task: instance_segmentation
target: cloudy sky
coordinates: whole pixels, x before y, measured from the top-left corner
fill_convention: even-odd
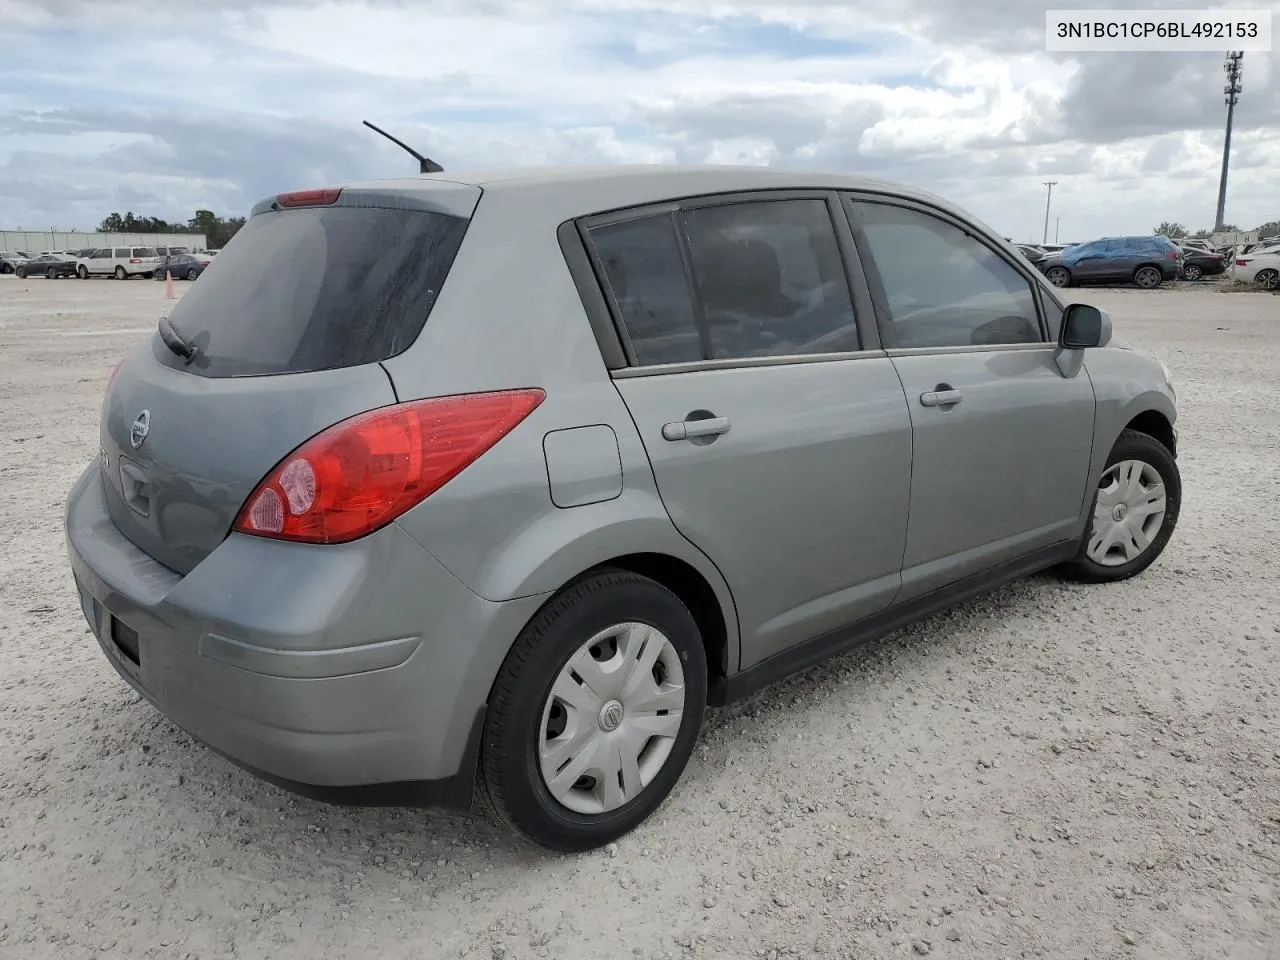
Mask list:
[[[367,117],[410,141],[449,169],[556,163],[633,162],[728,162],[859,172],[901,180],[945,194],[1016,240],[1040,238],[1047,178],[1059,181],[1052,198],[1063,241],[1149,230],[1162,219],[1212,226],[1225,118],[1221,53],[1045,54],[1044,5],[1030,0],[343,0],[125,0],[0,0],[0,228],[92,228],[113,209],[185,220],[197,206],[242,215],[255,200],[285,189],[413,172],[414,162],[358,124]],[[1245,56],[1244,92],[1237,110],[1227,218],[1247,228],[1280,217],[1280,86],[1273,53]],[[1280,0],[1220,4],[1204,0],[1131,1],[1125,5],[1163,10],[1227,6],[1280,10]],[[1099,7],[1103,3],[1056,0],[1052,7]]]

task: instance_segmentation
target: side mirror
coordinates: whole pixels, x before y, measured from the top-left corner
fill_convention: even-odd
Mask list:
[[[1060,348],[1072,350],[1086,349],[1104,346],[1111,340],[1112,326],[1109,314],[1091,305],[1076,303],[1066,307],[1063,317],[1058,341]]]

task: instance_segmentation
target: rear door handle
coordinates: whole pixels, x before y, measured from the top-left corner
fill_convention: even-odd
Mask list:
[[[711,417],[713,418],[678,421],[664,424],[662,428],[662,435],[666,440],[673,441],[705,437],[714,437],[727,433],[730,427],[729,419],[722,417]]]
[[[943,385],[939,385],[939,389],[920,394],[920,403],[927,407],[952,406],[959,403],[963,396],[960,391],[949,388],[942,389]]]

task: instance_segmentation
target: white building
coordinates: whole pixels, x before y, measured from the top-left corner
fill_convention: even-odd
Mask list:
[[[34,256],[44,251],[57,251],[139,245],[148,246],[186,246],[193,250],[207,248],[206,235],[190,233],[170,234],[115,233],[80,232],[0,230],[0,250],[25,252]]]

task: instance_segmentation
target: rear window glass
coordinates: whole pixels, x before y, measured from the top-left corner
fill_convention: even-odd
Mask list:
[[[341,206],[280,211],[253,216],[222,251],[216,269],[207,271],[173,308],[169,318],[180,333],[200,350],[190,367],[161,345],[156,350],[164,363],[206,376],[223,377],[282,374],[341,368],[385,360],[406,350],[420,334],[461,244],[468,223],[463,219],[434,212]]]
[[[130,250],[127,248],[114,248],[114,256],[117,258],[126,258],[130,257]],[[106,254],[110,255],[109,250]]]

